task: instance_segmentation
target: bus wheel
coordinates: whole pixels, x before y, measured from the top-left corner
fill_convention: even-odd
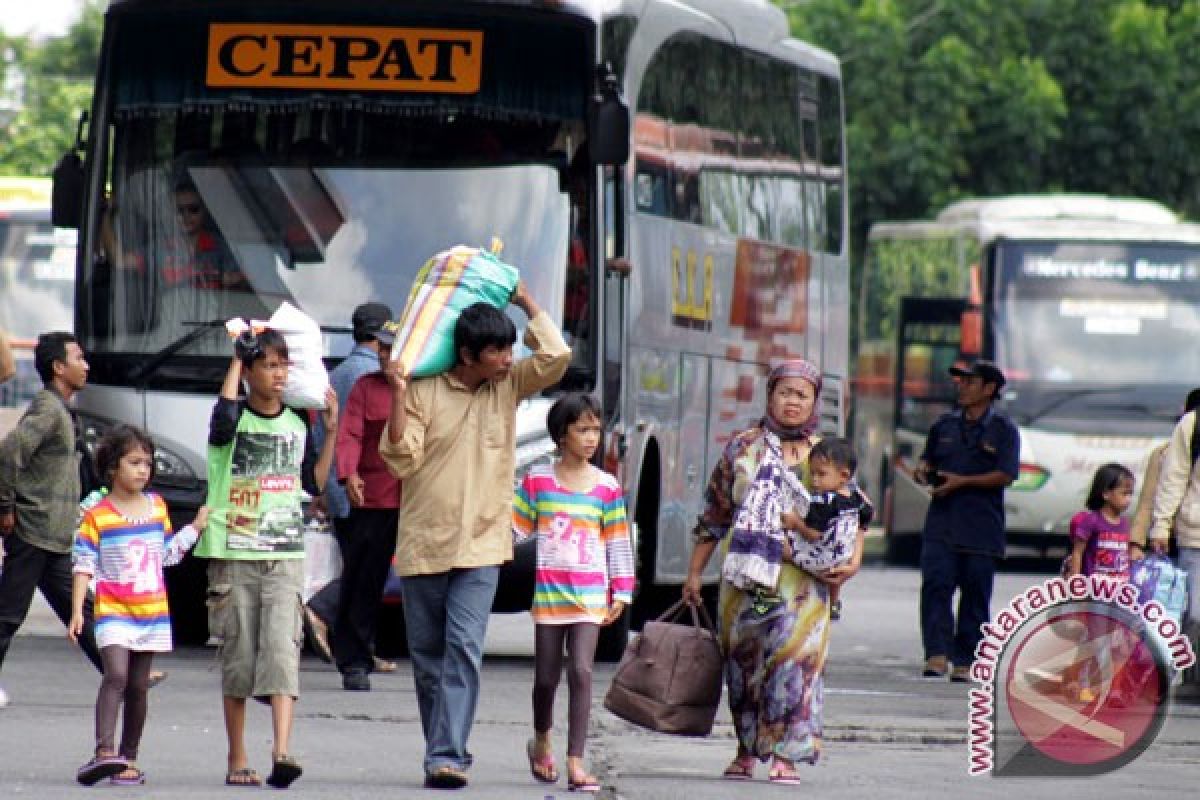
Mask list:
[[[386,602],[380,604],[377,617],[376,634],[376,655],[383,658],[399,658],[408,656],[405,619],[402,604],[398,602],[392,603]]]
[[[888,564],[904,566],[920,566],[921,538],[919,534],[897,534],[885,532],[885,559]]]
[[[631,610],[627,609],[619,618],[610,625],[601,628],[594,658],[601,663],[614,663],[619,661],[624,653],[629,635]]]
[[[656,618],[680,597],[680,585],[658,585],[654,583],[658,521],[661,494],[660,465],[657,445],[652,443],[647,448],[640,479],[634,518],[638,529],[637,554],[637,586],[633,607],[628,615],[633,628],[639,631],[645,622]]]

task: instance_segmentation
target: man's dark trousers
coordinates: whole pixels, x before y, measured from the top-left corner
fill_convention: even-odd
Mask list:
[[[344,673],[351,670],[372,671],[374,662],[374,646],[377,614],[390,565],[396,549],[398,514],[397,509],[376,509],[354,508],[348,517],[334,520],[335,535],[341,550],[343,564],[337,613],[331,643],[337,668]]]
[[[980,626],[989,620],[996,561],[993,555],[954,549],[949,543],[924,537],[922,544],[921,562],[922,580],[920,603],[920,614],[925,657],[948,656],[955,666],[968,667],[973,663],[975,647],[982,637]],[[953,596],[956,589],[960,592],[957,629],[953,609]]]
[[[65,626],[70,623],[73,574],[71,554],[55,553],[27,543],[14,533],[4,537],[5,556],[0,577],[0,664],[2,664],[13,638],[26,619],[35,590],[40,590],[48,603]],[[94,632],[92,598],[89,592],[84,609],[84,631],[79,641],[84,653],[98,671],[103,671],[101,659],[96,645]]]

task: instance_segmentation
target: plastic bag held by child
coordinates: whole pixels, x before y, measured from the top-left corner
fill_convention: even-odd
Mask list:
[[[330,386],[329,379],[323,360],[324,344],[320,326],[310,316],[284,301],[267,322],[268,326],[282,334],[287,342],[290,362],[287,381],[284,393],[284,402],[292,407],[322,409],[326,406],[325,395]]]
[[[502,309],[507,306],[519,279],[518,269],[498,259],[499,241],[494,241],[491,250],[460,245],[433,256],[418,272],[400,321],[400,326],[392,352],[392,358],[400,361],[405,373],[413,377],[428,377],[448,371],[455,363],[453,336],[455,326],[462,309],[481,301]]]
[[[283,336],[287,344],[289,359],[288,377],[284,393],[284,403],[295,408],[323,409],[325,405],[325,394],[330,385],[328,375],[323,360],[324,344],[320,327],[310,316],[284,301],[268,321],[253,320],[248,324],[237,318],[225,323],[230,336],[236,339],[248,330],[255,335],[265,329],[275,330]]]

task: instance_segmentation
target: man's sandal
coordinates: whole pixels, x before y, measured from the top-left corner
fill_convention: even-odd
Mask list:
[[[225,784],[229,786],[246,787],[252,787],[257,788],[262,786],[263,782],[261,777],[254,768],[245,767],[228,771],[225,780]]]
[[[286,789],[303,774],[303,770],[298,761],[291,756],[285,754],[274,758],[272,769],[266,780],[267,785],[279,789]]]

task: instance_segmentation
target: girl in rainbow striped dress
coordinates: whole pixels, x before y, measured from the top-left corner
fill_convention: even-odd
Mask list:
[[[154,444],[144,431],[121,425],[101,439],[96,452],[97,469],[109,492],[84,510],[73,548],[73,609],[67,635],[74,642],[82,632],[84,599],[91,581],[95,580],[95,633],[104,668],[95,711],[96,750],[93,758],[77,770],[77,781],[89,786],[107,777],[120,786],[144,784],[145,774],[134,764],[147,713],[147,690],[154,652],[167,652],[172,648],[171,627],[162,567],[178,563],[195,543],[207,517],[207,509],[201,506],[193,523],[174,534],[163,498],[145,491],[154,469]],[[115,747],[116,718],[123,701],[124,713],[120,748]]]
[[[569,695],[567,763],[568,790],[594,792],[600,789],[597,779],[585,770],[583,756],[591,702],[591,671],[600,628],[617,620],[633,598],[634,564],[622,492],[615,478],[589,463],[600,442],[602,412],[592,397],[582,394],[568,394],[557,401],[548,413],[547,426],[561,456],[553,465],[532,468],[521,483],[514,500],[514,537],[519,540],[536,535],[537,553],[536,583],[532,611],[535,624],[535,681],[533,691],[534,736],[526,746],[532,776],[543,783],[557,783],[558,775],[552,754],[551,735],[554,700],[566,645]]]

